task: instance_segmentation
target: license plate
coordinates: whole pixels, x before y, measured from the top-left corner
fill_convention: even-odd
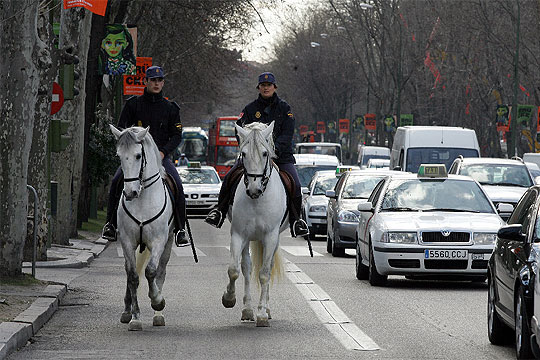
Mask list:
[[[186,204],[191,205],[203,205],[205,204],[204,200],[190,200],[186,202],[188,203]]]
[[[430,250],[426,249],[424,253],[425,255],[425,259],[467,259],[468,255],[468,251],[466,250]]]
[[[472,253],[471,255],[471,259],[474,260],[483,260],[484,258],[484,254],[478,254]]]

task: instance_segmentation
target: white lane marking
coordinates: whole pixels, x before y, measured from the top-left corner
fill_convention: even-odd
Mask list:
[[[118,242],[117,244],[117,248],[116,246],[118,257],[124,257],[123,255],[123,251],[122,247]]]
[[[280,246],[281,249],[289,253],[294,256],[310,256],[308,245],[307,244],[304,246]],[[319,256],[323,256],[323,255],[315,251],[313,251],[313,255],[314,257]]]
[[[352,322],[323,289],[313,282],[314,281],[297,266],[285,258],[285,271],[288,278],[297,288],[304,297],[319,319],[324,325],[346,349],[351,350],[366,351],[379,350],[380,348],[374,341]]]
[[[172,250],[178,258],[179,257],[192,257],[193,255],[192,251],[190,246],[186,246],[184,247],[173,247]],[[123,250],[120,244],[117,244],[117,251],[118,257],[124,257],[123,254]],[[202,257],[207,256],[204,252],[202,252],[197,246],[196,249],[198,257]]]

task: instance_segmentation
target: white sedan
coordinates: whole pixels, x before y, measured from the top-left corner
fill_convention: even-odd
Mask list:
[[[467,276],[474,281],[484,281],[487,274],[487,264],[493,250],[498,230],[504,223],[493,204],[479,184],[470,177],[451,175],[447,175],[444,165],[421,165],[418,174],[409,174],[388,176],[378,184],[367,201],[359,204],[360,220],[357,228],[356,263],[356,275],[358,279],[368,279],[371,285],[380,286],[386,283],[388,275],[405,275],[409,277],[431,275]]]
[[[221,181],[215,169],[210,166],[200,166],[200,163],[191,162],[189,167],[176,167],[177,171],[182,181],[186,202],[186,213],[190,215],[202,215],[206,214],[217,204],[218,196],[221,186]]]
[[[307,188],[302,188],[303,197],[302,206],[302,216],[309,228],[309,235],[310,240],[314,240],[316,234],[322,235],[326,235],[327,229],[327,209],[328,199],[325,195],[327,190],[333,189],[338,179],[334,170],[323,170],[315,173]]]

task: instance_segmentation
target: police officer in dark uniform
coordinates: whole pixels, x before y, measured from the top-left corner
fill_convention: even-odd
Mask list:
[[[118,124],[119,128],[127,128],[133,126],[148,127],[162,157],[162,163],[167,173],[173,177],[178,189],[175,200],[175,213],[177,228],[175,234],[175,240],[177,244],[188,244],[185,232],[185,198],[181,181],[173,163],[168,155],[174,151],[181,141],[182,133],[182,125],[180,119],[178,104],[169,101],[162,96],[165,75],[162,68],[158,66],[151,66],[146,70],[144,95],[129,98],[122,111]],[[103,229],[102,237],[110,241],[116,241],[116,213],[120,197],[118,189],[118,183],[123,177],[121,166],[113,178],[110,188],[107,213],[107,222]]]
[[[295,193],[292,200],[297,215],[300,215],[302,198],[300,187],[300,181],[296,170],[292,144],[295,126],[295,120],[289,104],[278,97],[276,92],[277,87],[275,77],[272,73],[266,72],[259,75],[258,84],[259,95],[257,99],[246,106],[240,116],[237,125],[242,126],[254,122],[269,124],[274,121],[273,135],[277,159],[273,159],[281,171],[285,170],[295,179]],[[225,177],[220,192],[217,206],[208,215],[204,221],[218,228],[222,226],[228,209],[231,196],[230,191],[229,177],[239,165],[239,160]],[[289,217],[291,228],[292,236],[304,236],[309,233],[307,225],[304,220],[295,218],[291,213]]]

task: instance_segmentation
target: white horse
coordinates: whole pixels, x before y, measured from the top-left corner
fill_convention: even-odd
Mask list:
[[[127,284],[124,302],[125,308],[120,321],[124,323],[129,323],[128,330],[142,330],[142,326],[137,298],[137,290],[143,267],[149,286],[149,295],[152,307],[155,311],[153,319],[153,326],[165,326],[164,316],[161,312],[166,304],[161,292],[166,272],[166,266],[169,260],[174,237],[173,232],[173,203],[164,182],[165,171],[163,167],[160,153],[147,128],[133,127],[121,131],[110,124],[111,130],[117,140],[117,154],[120,158],[122,170],[124,175],[124,185],[117,213],[118,226],[117,237],[122,247],[125,260],[125,268],[127,276]],[[146,248],[142,254],[136,250],[142,246]]]
[[[274,124],[273,122],[268,126],[261,123],[255,123],[249,124],[244,128],[236,126],[240,141],[240,151],[244,167],[243,181],[238,186],[235,194],[232,209],[229,213],[229,219],[231,223],[231,242],[230,246],[231,260],[228,269],[228,274],[230,281],[222,297],[222,303],[227,309],[232,307],[236,304],[235,282],[238,278],[240,266],[244,277],[244,289],[243,306],[241,319],[255,321],[254,314],[252,307],[250,291],[251,263],[249,244],[251,243],[255,273],[258,277],[260,288],[260,298],[256,316],[256,326],[269,326],[270,310],[268,305],[269,299],[269,282],[274,274],[280,274],[282,270],[282,264],[279,254],[279,234],[289,226],[286,218],[287,206],[287,199],[286,192],[279,175],[277,166],[273,164],[272,160],[275,156],[273,140],[272,136]]]

